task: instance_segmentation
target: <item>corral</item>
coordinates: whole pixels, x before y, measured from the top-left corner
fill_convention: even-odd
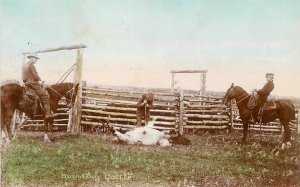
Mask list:
[[[182,128],[183,133],[193,134],[201,130],[239,130],[243,128],[239,118],[238,111],[234,103],[230,108],[221,103],[222,97],[212,97],[180,92],[170,93],[166,92],[155,93],[155,98],[154,109],[150,111],[155,121],[155,128],[167,130],[174,129],[178,129]],[[84,81],[82,92],[82,104],[81,108],[82,114],[76,114],[80,116],[80,128],[82,132],[87,131],[94,131],[105,130],[105,125],[108,124],[124,128],[134,128],[136,121],[136,103],[141,94],[146,93],[145,91],[135,91],[123,89],[111,89],[92,86],[87,86]],[[249,125],[249,129],[254,131],[276,133],[283,132],[279,121],[265,124],[254,123]],[[55,120],[55,125],[57,129],[65,129],[68,125],[68,109],[61,103],[58,115]],[[39,129],[42,125],[42,119],[33,119],[25,122],[21,127],[23,129]],[[298,133],[298,110],[295,110],[296,119],[290,123],[291,130]]]
[[[79,135],[66,134],[69,125],[71,125],[68,108],[61,102],[58,114],[54,124],[57,131],[64,131],[53,134],[54,142],[50,143],[43,143],[40,132],[27,132],[42,129],[42,120],[37,118],[23,122],[15,116],[17,122],[23,123],[17,137],[13,142],[12,146],[5,154],[3,171],[4,185],[30,185],[35,184],[60,186],[64,185],[75,186],[112,186],[116,185],[139,186],[146,184],[153,186],[190,186],[194,185],[219,186],[272,186],[277,185],[296,186],[300,184],[298,179],[299,171],[299,133],[294,133],[293,147],[287,151],[280,150],[278,146],[281,141],[281,128],[279,123],[261,124],[250,125],[251,132],[248,145],[241,145],[240,121],[235,107],[229,108],[222,104],[220,97],[211,97],[188,93],[183,95],[183,90],[171,94],[167,91],[155,91],[155,107],[150,113],[155,119],[155,128],[164,130],[177,129],[190,138],[192,142],[192,146],[175,146],[168,148],[149,146],[127,145],[112,143],[112,136],[108,134],[105,128],[107,124],[124,128],[134,128],[136,121],[136,103],[141,94],[145,93],[145,89],[136,90],[118,89],[90,86],[83,83],[82,91]],[[297,121],[293,121],[290,126],[297,132]],[[267,132],[266,136],[256,132]]]
[[[151,115],[154,121],[154,128],[161,130],[177,130],[191,139],[193,145],[187,146],[175,146],[167,148],[163,148],[152,146],[127,145],[112,143],[112,135],[107,132],[107,125],[130,129],[135,127],[136,121],[137,99],[147,91],[143,88],[139,89],[111,88],[87,85],[83,80],[74,110],[69,110],[62,101],[59,105],[59,109],[54,121],[55,130],[61,131],[53,134],[54,142],[50,143],[41,142],[40,132],[31,132],[43,130],[43,121],[40,115],[33,119],[28,119],[22,114],[15,113],[14,120],[17,128],[21,129],[13,142],[12,147],[5,152],[3,185],[30,185],[34,184],[59,186],[63,185],[100,186],[110,186],[122,184],[126,186],[140,186],[144,184],[170,186],[191,186],[195,185],[220,186],[252,186],[281,185],[296,186],[300,184],[297,177],[299,173],[299,125],[298,110],[294,111],[297,119],[291,122],[290,126],[293,131],[293,147],[289,150],[281,150],[278,146],[281,141],[281,135],[282,129],[280,123],[276,122],[264,124],[252,124],[248,127],[251,131],[248,144],[240,145],[240,136],[241,122],[234,102],[229,108],[223,104],[221,97],[202,95],[184,90],[155,90],[155,100]],[[81,79],[75,76],[76,81]],[[73,135],[67,134],[70,130]],[[79,62],[81,57],[78,52]]]

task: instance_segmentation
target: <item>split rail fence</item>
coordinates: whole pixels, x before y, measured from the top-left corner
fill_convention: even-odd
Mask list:
[[[54,121],[54,126],[53,130],[60,131],[66,131],[69,121],[69,109],[65,104],[62,99],[59,103],[57,111],[59,111],[55,114]],[[20,128],[24,130],[37,131],[39,131],[43,129],[43,116],[41,115],[37,115],[33,117],[35,118],[30,119],[26,116],[22,115],[23,116],[17,116],[20,118],[15,122],[21,124]]]
[[[98,88],[84,87],[83,90],[83,95],[82,97],[83,101],[82,108],[81,125],[86,128],[87,127],[103,126],[109,123],[110,125],[127,128],[132,128],[136,125],[136,121],[137,101],[140,96],[146,92],[118,91],[110,89],[102,89]],[[163,93],[156,93],[154,105],[150,112],[151,117],[155,120],[154,125],[156,129],[163,129],[168,130],[173,129],[176,127],[178,116],[178,105],[176,101],[177,96],[173,94]],[[145,123],[143,119],[142,123]]]
[[[195,133],[201,130],[242,130],[242,124],[239,118],[238,111],[234,104],[230,108],[222,104],[222,98],[187,94],[183,95],[180,93],[155,93],[155,99],[153,109],[149,110],[154,122],[154,128],[162,130],[181,129],[183,133]],[[137,99],[146,92],[129,91],[125,90],[98,88],[83,85],[82,89],[81,106],[80,131],[104,131],[108,124],[118,127],[127,128],[134,128],[136,124]],[[68,108],[62,104],[60,104],[58,116],[54,119],[54,129],[61,130],[67,129],[69,119]],[[250,124],[249,129],[254,131],[269,132],[282,132],[282,128],[279,121],[263,124]],[[30,130],[40,129],[44,123],[41,118],[27,120],[21,129]],[[296,111],[296,120],[293,120],[290,124],[292,131],[299,132],[298,127],[298,111]]]

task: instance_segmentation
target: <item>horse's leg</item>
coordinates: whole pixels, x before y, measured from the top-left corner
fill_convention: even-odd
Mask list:
[[[48,125],[50,132],[50,139],[53,140],[53,126],[54,120],[52,119],[54,118],[50,119],[49,118]]]
[[[44,126],[45,130],[44,139],[45,142],[51,142],[48,135],[48,123],[49,123],[48,119],[44,119]]]
[[[283,121],[281,121],[282,124],[284,128],[284,132],[283,143],[281,145],[281,149],[283,150],[291,148],[291,132],[289,126],[289,122]]]
[[[7,110],[7,111],[4,122],[4,127],[3,129],[6,136],[10,141],[13,137],[13,136],[10,125],[11,125],[12,118],[14,113],[15,112],[11,110]]]
[[[9,144],[10,142],[9,136],[8,133],[6,126],[4,126],[2,129],[3,133],[4,131],[5,139],[5,143]],[[5,125],[7,124],[3,124]],[[1,131],[1,133],[2,133],[2,132]],[[3,140],[4,140],[4,139],[3,138]]]
[[[289,122],[283,121],[281,122],[284,128],[284,135],[283,142],[285,143],[291,141],[291,131],[289,127]]]
[[[10,110],[6,110],[4,111],[3,109],[1,116],[1,129],[4,133],[5,137],[5,144],[3,144],[4,146],[7,145],[7,147],[10,143],[11,138],[12,140],[12,134],[10,134],[8,129],[10,125],[13,114],[14,113]]]
[[[13,136],[13,132],[12,134],[10,123],[8,124],[7,125],[7,130],[9,139],[12,140]]]
[[[246,141],[248,130],[248,121],[244,120],[246,121],[243,121],[243,134],[242,143],[246,143]]]

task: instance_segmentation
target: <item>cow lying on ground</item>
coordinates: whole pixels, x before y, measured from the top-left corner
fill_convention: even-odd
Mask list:
[[[169,132],[164,132],[154,129],[153,126],[145,126],[143,127],[138,127],[132,130],[125,132],[121,133],[120,131],[124,131],[122,129],[118,131],[115,127],[111,129],[112,133],[116,136],[116,140],[122,142],[124,142],[130,144],[154,145],[159,145],[164,147],[169,146],[176,144],[189,145],[190,141],[186,138],[180,135],[174,135],[177,133],[173,130]]]

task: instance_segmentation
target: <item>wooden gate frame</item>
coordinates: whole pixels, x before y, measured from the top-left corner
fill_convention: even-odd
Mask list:
[[[80,45],[65,46],[54,48],[50,48],[42,50],[33,51],[27,52],[23,52],[23,64],[25,64],[26,56],[27,54],[34,53],[42,53],[59,51],[64,50],[72,50],[76,49],[77,51],[76,66],[76,71],[75,71],[73,80],[75,84],[79,83],[78,91],[75,102],[74,107],[74,109],[72,108],[69,113],[68,129],[67,131],[72,133],[75,134],[79,134],[80,132],[80,125],[81,111],[82,103],[81,99],[82,93],[82,69],[83,57],[83,53],[82,49],[87,47],[83,44],[78,44]]]
[[[200,84],[201,82],[200,86],[199,95],[203,95],[205,94],[206,86],[206,72],[207,74],[208,70],[178,70],[180,71],[176,70],[172,70],[171,72],[170,70],[171,76],[171,93],[175,92],[174,91],[175,81],[174,83],[175,75],[175,74],[182,73],[199,73],[200,75]]]

